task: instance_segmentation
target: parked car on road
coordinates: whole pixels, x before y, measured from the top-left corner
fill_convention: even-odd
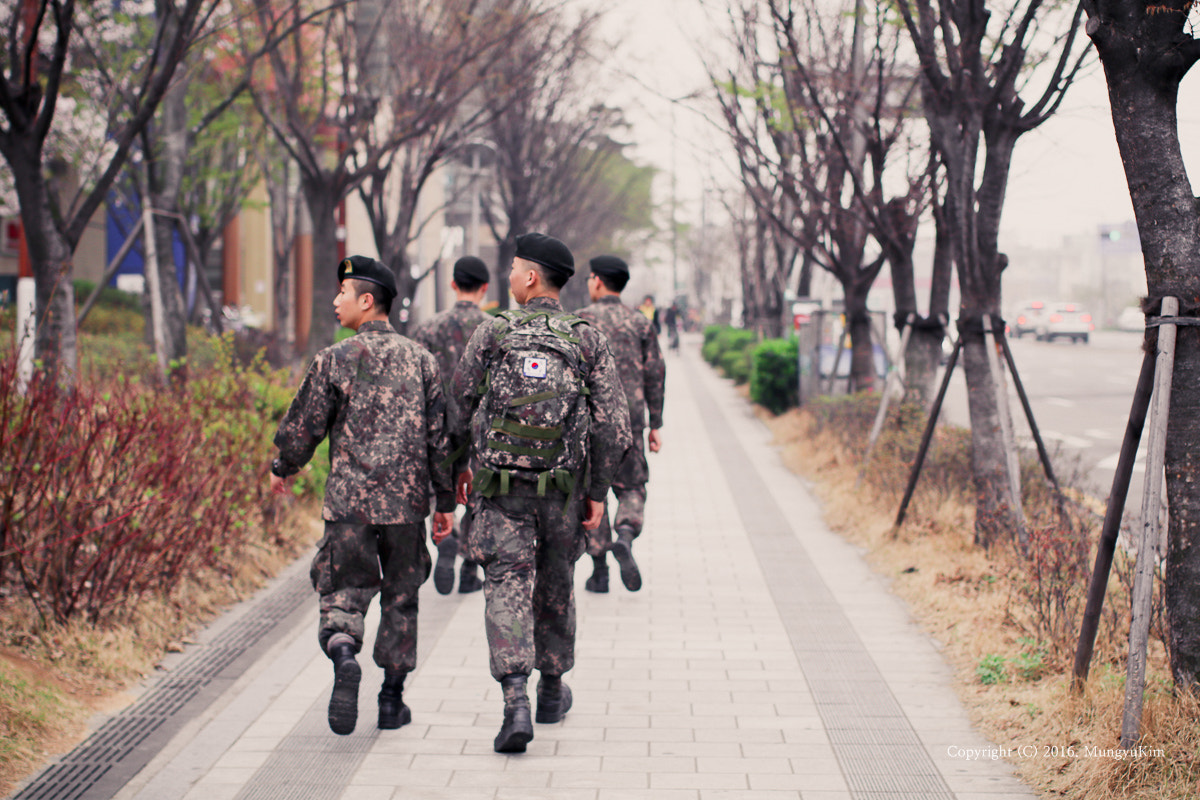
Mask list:
[[[1019,308],[1008,323],[1009,333],[1012,338],[1020,338],[1026,334],[1036,334],[1038,323],[1045,311],[1045,303],[1041,301],[1033,301]]]
[[[1094,330],[1092,315],[1075,303],[1054,303],[1045,309],[1037,324],[1036,331],[1036,338],[1041,341],[1052,341],[1057,338],[1069,338],[1073,341],[1087,343],[1090,332]]]
[[[1141,332],[1145,330],[1145,316],[1140,308],[1131,306],[1123,309],[1118,316],[1116,320],[1116,326],[1119,330]]]

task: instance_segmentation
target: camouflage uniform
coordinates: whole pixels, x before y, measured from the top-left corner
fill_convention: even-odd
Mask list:
[[[489,644],[491,673],[497,680],[512,674],[529,675],[534,668],[555,676],[570,670],[574,662],[575,616],[573,585],[574,563],[584,551],[584,538],[579,534],[580,512],[584,496],[600,502],[605,498],[621,458],[630,441],[628,415],[616,367],[604,336],[585,323],[575,327],[587,373],[585,378],[590,416],[587,445],[590,462],[590,483],[578,480],[570,499],[551,485],[540,498],[536,482],[514,479],[507,495],[480,498],[467,555],[485,566],[486,631]],[[480,404],[479,388],[487,372],[491,358],[499,351],[498,338],[509,328],[507,320],[497,319],[478,328],[456,370],[452,384],[449,423],[453,443],[470,442],[472,416]],[[559,301],[541,296],[524,305],[524,311],[562,312]]]
[[[428,486],[435,486],[438,511],[452,511],[455,505],[450,467],[441,466],[449,452],[442,381],[435,358],[411,340],[396,333],[387,321],[368,321],[361,325],[355,335],[318,353],[274,438],[281,454],[273,470],[283,478],[296,472],[309,461],[321,440],[329,436],[331,469],[326,483],[323,516],[327,523],[309,574],[320,596],[319,641],[324,652],[332,635],[345,632],[354,639],[356,652],[361,649],[364,630],[363,617],[374,594],[381,593],[382,618],[374,652],[375,662],[386,670],[410,671],[415,668],[417,591],[429,575],[431,560],[425,542],[424,519],[430,512]]]
[[[431,352],[437,360],[443,379],[446,396],[450,397],[451,383],[455,369],[462,356],[471,337],[477,327],[492,317],[471,301],[458,301],[454,306],[422,323],[413,331],[412,338]],[[471,529],[476,501],[475,496],[470,496],[459,525],[460,549],[465,555],[465,544]],[[470,558],[464,557],[463,573],[476,576],[476,569]],[[474,586],[478,588],[477,577]]]
[[[630,527],[635,539],[642,531],[649,469],[645,453],[644,432],[648,414],[650,430],[662,428],[666,368],[652,322],[642,313],[621,303],[619,296],[607,295],[577,313],[606,335],[618,368],[628,405],[633,443],[622,460],[612,486],[618,504],[613,525]],[[612,538],[612,530],[606,510],[601,526],[588,534],[587,553],[594,557],[603,556]]]

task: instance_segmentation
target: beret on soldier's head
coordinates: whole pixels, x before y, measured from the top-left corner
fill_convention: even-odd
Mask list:
[[[589,263],[591,270],[595,274],[611,276],[629,276],[629,268],[627,263],[622,259],[616,256],[610,255],[602,255],[592,258]]]
[[[568,247],[558,239],[541,233],[532,232],[516,236],[516,257],[531,261],[571,277],[574,273],[574,259]]]
[[[473,256],[464,256],[456,261],[453,268],[453,277],[455,281],[461,283],[464,279],[476,283],[488,283],[490,278],[487,266],[480,258]]]
[[[364,280],[381,286],[390,291],[393,297],[398,293],[394,273],[378,260],[366,256],[355,255],[344,259],[339,263],[338,272],[338,278],[339,282],[349,279]]]

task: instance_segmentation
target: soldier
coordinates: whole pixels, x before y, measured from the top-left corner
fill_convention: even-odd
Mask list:
[[[433,317],[416,328],[411,336],[435,355],[438,361],[447,395],[454,371],[476,327],[482,322],[490,318],[480,307],[488,289],[490,275],[485,262],[474,256],[464,256],[454,264],[451,287],[456,296],[456,304],[451,308]],[[434,586],[440,594],[448,594],[453,588],[455,558],[469,533],[474,502],[467,502],[458,534],[445,537],[438,546],[438,558],[433,573]],[[468,593],[480,590],[483,584],[478,575],[477,564],[464,557],[460,574],[459,593]]]
[[[374,259],[357,255],[341,261],[337,274],[341,287],[333,303],[339,322],[357,334],[318,352],[274,438],[280,456],[271,463],[271,491],[286,493],[288,479],[310,460],[319,442],[329,436],[331,469],[326,484],[323,512],[325,530],[309,573],[320,598],[319,644],[333,662],[335,678],[328,709],[328,721],[335,734],[347,735],[355,729],[361,671],[356,659],[364,637],[364,615],[374,595],[381,593],[381,616],[373,659],[385,672],[379,697],[378,728],[395,729],[411,721],[411,712],[401,699],[405,677],[415,667],[419,586],[428,578],[432,561],[425,540],[425,517],[430,513],[429,485],[436,489],[435,537],[447,536],[452,528],[455,504],[451,470],[444,462],[449,453],[442,382],[434,356],[392,328],[387,317],[397,288],[391,271]]]
[[[584,583],[587,591],[606,593],[609,587],[606,553],[610,548],[619,567],[622,582],[629,591],[638,591],[643,582],[632,552],[632,544],[642,531],[649,473],[643,442],[643,430],[649,417],[648,445],[651,452],[658,452],[662,445],[661,432],[666,368],[653,325],[644,314],[621,303],[620,294],[629,280],[629,268],[625,261],[615,256],[603,255],[590,260],[591,274],[587,285],[592,304],[579,311],[579,315],[606,335],[620,374],[629,408],[632,444],[622,460],[612,487],[618,503],[613,527],[606,512],[599,527],[588,536],[588,553],[594,561],[594,574]],[[614,542],[612,532],[614,526],[617,534]]]
[[[501,683],[505,703],[503,725],[493,744],[498,753],[524,752],[533,734],[526,680],[534,668],[541,672],[537,690],[536,722],[559,722],[572,705],[572,694],[561,678],[574,664],[575,614],[573,590],[573,566],[586,547],[580,532],[582,501],[586,498],[585,530],[599,526],[607,493],[630,437],[627,408],[616,367],[604,336],[576,316],[563,311],[558,294],[574,271],[573,256],[561,241],[537,232],[517,236],[516,251],[509,278],[513,296],[524,308],[505,312],[476,330],[454,375],[449,426],[453,443],[472,441],[472,467],[458,477],[458,498],[463,499],[468,482],[480,495],[468,545],[469,556],[484,566],[485,624],[489,646],[491,675]]]

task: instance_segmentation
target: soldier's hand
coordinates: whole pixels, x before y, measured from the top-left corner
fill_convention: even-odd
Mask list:
[[[660,429],[653,429],[649,432],[648,441],[649,451],[656,453],[660,451],[662,446],[662,438]]]
[[[453,530],[455,516],[453,512],[435,512],[432,539],[435,544],[440,544]]]
[[[468,501],[468,494],[473,478],[472,470],[468,469],[458,475],[456,481],[456,499],[459,504],[463,505],[467,505]]]
[[[270,479],[270,493],[281,495],[287,494],[289,479],[285,479],[271,472]]]
[[[589,498],[587,501],[587,507],[588,515],[582,522],[582,527],[586,530],[594,530],[598,528],[602,522],[605,506],[603,502],[593,500]]]

